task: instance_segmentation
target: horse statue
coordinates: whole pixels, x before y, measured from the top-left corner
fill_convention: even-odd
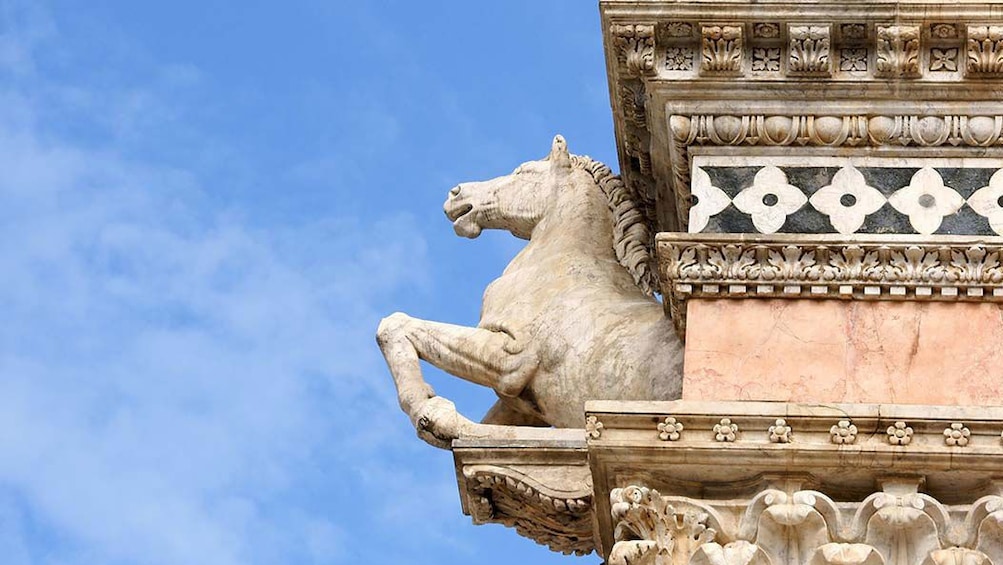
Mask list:
[[[480,323],[474,328],[421,320],[397,312],[381,320],[376,337],[395,382],[400,404],[424,441],[447,450],[458,437],[490,437],[513,425],[582,427],[585,400],[667,400],[679,398],[681,392],[682,344],[654,294],[658,282],[651,268],[650,232],[642,210],[621,180],[608,167],[585,156],[570,155],[564,138],[556,136],[546,159],[525,162],[508,175],[485,181],[460,184],[450,190],[443,209],[459,235],[475,239],[483,229],[504,229],[529,242],[484,292]],[[500,398],[479,424],[460,415],[451,401],[437,396],[422,377],[420,359],[455,376],[493,389]]]

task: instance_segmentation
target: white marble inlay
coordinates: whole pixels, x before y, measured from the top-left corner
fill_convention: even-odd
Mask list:
[[[940,226],[945,216],[956,213],[965,202],[964,198],[954,190],[945,186],[939,173],[931,167],[924,167],[914,174],[909,185],[895,192],[889,197],[889,201],[894,208],[909,217],[910,223],[918,233],[926,235],[934,233]]]
[[[697,199],[696,204],[691,207],[689,218],[689,232],[700,232],[705,228],[711,217],[723,211],[732,202],[727,194],[719,188],[713,185],[709,176],[702,168],[695,168],[691,185],[691,193]]]
[[[756,229],[760,232],[766,234],[774,233],[782,227],[788,215],[800,209],[808,200],[801,190],[788,183],[785,173],[776,166],[767,166],[756,173],[752,185],[742,190],[734,199],[735,206],[740,210],[750,215]]]
[[[829,221],[840,234],[851,234],[860,229],[867,215],[874,213],[884,205],[886,198],[875,188],[868,185],[862,173],[851,165],[847,165],[836,172],[830,184],[817,191],[810,199],[811,206],[829,217]]]
[[[988,219],[990,227],[998,234],[1003,235],[1003,206],[1001,202],[1003,198],[1003,169],[993,174],[988,185],[979,189],[969,197],[967,203],[976,212]]]

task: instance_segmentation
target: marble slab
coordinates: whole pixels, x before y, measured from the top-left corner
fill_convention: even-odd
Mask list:
[[[689,400],[755,400],[801,402],[876,402],[910,404],[972,405],[1003,405],[1003,310],[1003,305],[987,303],[877,302],[795,299],[720,300],[692,299],[687,302],[688,314],[682,398]]]

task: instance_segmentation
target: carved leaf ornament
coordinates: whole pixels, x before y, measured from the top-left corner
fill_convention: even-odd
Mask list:
[[[965,514],[953,519],[948,507],[924,493],[904,491],[893,485],[858,502],[841,506],[820,492],[805,490],[789,493],[769,488],[745,502],[741,519],[728,527],[712,505],[691,499],[661,495],[656,491],[637,485],[614,490],[611,495],[612,514],[616,524],[610,565],[980,565],[1003,562],[1003,530],[1003,497],[989,496],[976,501]]]

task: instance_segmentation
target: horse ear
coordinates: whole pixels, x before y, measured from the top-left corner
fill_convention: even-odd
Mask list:
[[[570,157],[565,139],[560,135],[556,135],[553,141],[551,151],[548,157],[554,167],[571,168],[571,162]]]

